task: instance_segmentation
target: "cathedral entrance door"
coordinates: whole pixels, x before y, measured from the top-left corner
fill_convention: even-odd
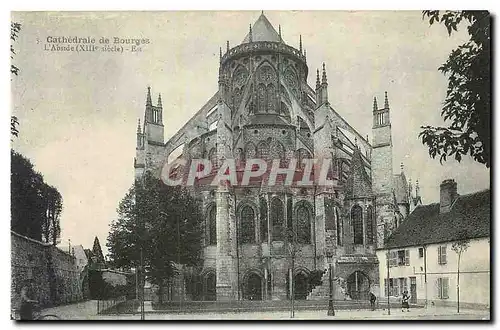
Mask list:
[[[367,300],[369,296],[370,290],[370,281],[368,277],[363,272],[359,271],[354,271],[347,279],[347,292],[351,298],[351,299],[356,300]]]
[[[257,274],[253,273],[248,276],[245,291],[245,298],[249,300],[262,300],[262,280],[260,276]]]
[[[294,295],[296,300],[305,300],[307,296],[308,292],[308,278],[306,274],[302,273],[298,273],[295,277],[294,282]]]

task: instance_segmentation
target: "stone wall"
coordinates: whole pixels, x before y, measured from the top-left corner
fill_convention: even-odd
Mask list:
[[[33,292],[31,296],[43,306],[48,306],[57,305],[79,301],[83,299],[82,290],[83,275],[81,278],[76,266],[75,258],[53,246],[23,236],[11,231],[11,306],[18,309],[19,299],[19,293],[22,285],[28,281],[32,283]]]

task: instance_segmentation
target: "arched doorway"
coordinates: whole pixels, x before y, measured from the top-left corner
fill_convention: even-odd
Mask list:
[[[309,281],[308,277],[305,273],[301,272],[299,272],[299,273],[295,275],[294,282],[294,296],[296,300],[304,300],[307,298],[309,285]]]
[[[369,296],[370,290],[370,280],[367,275],[360,271],[354,271],[347,279],[347,292],[353,300],[367,300]]]
[[[255,273],[251,273],[247,278],[246,283],[244,295],[244,299],[251,300],[262,300],[262,277]]]
[[[205,275],[204,287],[205,289],[204,300],[211,301],[215,301],[216,299],[216,276],[214,272],[209,272],[209,273]]]

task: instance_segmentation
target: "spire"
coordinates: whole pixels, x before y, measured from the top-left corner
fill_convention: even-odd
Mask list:
[[[253,41],[252,32],[252,27],[250,24],[249,29],[249,42],[251,43]]]
[[[327,84],[327,77],[326,72],[325,63],[323,63],[322,79],[322,84]]]
[[[147,96],[146,105],[152,105],[151,94],[150,90],[150,86],[148,86],[147,89]]]
[[[388,100],[387,91],[385,93],[384,107],[385,109],[389,109],[389,104]]]
[[[141,129],[140,118],[138,119],[137,132],[139,135],[141,133]]]
[[[375,96],[374,98],[373,105],[373,111],[379,110],[378,109],[377,100]]]
[[[226,51],[229,52],[230,47],[229,46],[229,41],[228,39],[226,43],[227,49]]]
[[[317,69],[317,74],[316,85],[316,89],[317,91],[320,87],[320,82],[319,73],[319,69]]]
[[[405,172],[404,171],[404,166],[403,162],[400,163],[401,173]]]
[[[279,32],[278,32],[280,40],[282,40],[281,29],[281,25],[279,25]]]
[[[222,61],[222,47],[220,47],[220,61]]]
[[[158,97],[158,102],[157,106],[160,108],[162,108],[162,107],[161,92]]]
[[[415,191],[415,197],[418,198],[420,197],[419,192],[419,182],[417,178],[416,182]]]
[[[304,56],[306,64],[307,62],[307,57],[306,59],[307,54],[306,53],[306,49],[304,49]]]
[[[303,36],[299,35],[299,50],[302,55],[302,37]]]

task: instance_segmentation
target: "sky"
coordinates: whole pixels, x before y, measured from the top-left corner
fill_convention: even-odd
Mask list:
[[[12,111],[20,120],[20,136],[13,141],[13,148],[29,158],[48,183],[56,187],[62,193],[64,209],[61,217],[62,241],[91,248],[94,237],[98,237],[104,250],[111,221],[116,218],[116,207],[133,182],[137,119],[143,117],[147,85],[151,87],[154,103],[161,92],[166,141],[217,91],[219,46],[224,48],[228,39],[231,47],[241,43],[261,11],[185,12],[105,12],[12,13],[12,19],[22,24],[21,36],[14,44],[17,54],[12,62],[22,69],[19,76],[12,79]],[[419,179],[423,204],[439,201],[439,183],[451,177],[457,181],[459,195],[490,188],[489,170],[467,157],[460,164],[452,160],[440,165],[438,159],[431,159],[418,137],[421,125],[443,125],[440,110],[446,94],[447,79],[436,69],[445,62],[450,51],[468,39],[465,30],[461,29],[450,37],[443,26],[430,26],[419,11],[342,11],[266,11],[265,15],[276,28],[281,24],[282,36],[287,44],[298,48],[300,34],[307,53],[310,86],[315,86],[315,71],[325,62],[328,75],[329,101],[333,108],[364,136],[371,135],[373,96],[377,97],[379,106],[383,104],[384,91],[388,92],[391,111],[394,171],[399,172],[402,161],[406,178]],[[47,37],[146,38],[151,41],[137,52],[112,53],[56,52],[44,50]]]

